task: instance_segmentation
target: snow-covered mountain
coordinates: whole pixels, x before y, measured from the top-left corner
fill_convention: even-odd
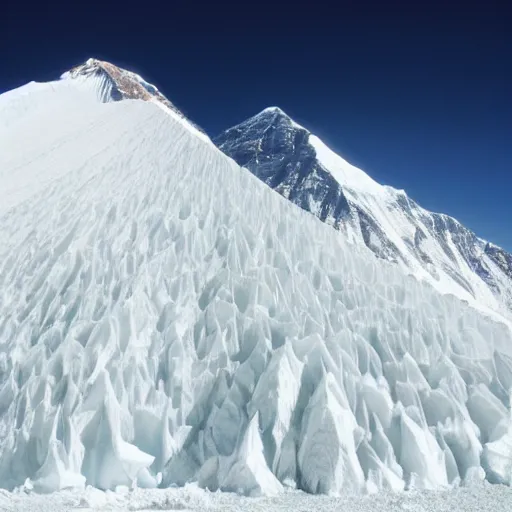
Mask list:
[[[511,483],[512,425],[509,409],[512,384],[512,329],[497,313],[486,314],[451,295],[444,294],[333,231],[332,227],[292,204],[225,155],[201,132],[157,97],[114,98],[104,90],[129,90],[98,71],[66,74],[62,80],[41,84],[31,83],[0,97],[0,485],[45,491],[90,485],[109,490],[123,484],[150,487],[197,482],[203,487],[253,494],[276,494],[289,484],[312,493],[358,493],[382,489],[441,488],[482,480]]]
[[[408,197],[405,191],[379,185],[361,170],[351,165],[332,151],[315,136],[294,121],[279,108],[272,107],[223,133],[213,140],[220,149],[286,198],[344,233],[351,241],[368,246],[377,257],[397,263],[408,272],[431,283],[443,293],[452,293],[473,303],[479,303],[512,318],[512,255],[499,247],[479,238],[456,220],[446,215],[426,211]]]

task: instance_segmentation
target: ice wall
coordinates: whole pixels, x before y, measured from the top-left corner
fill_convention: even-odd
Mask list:
[[[23,88],[0,98],[0,484],[10,489],[30,479],[36,490],[45,491],[88,484],[103,488],[135,484],[148,487],[197,481],[204,487],[254,494],[279,492],[283,485],[294,485],[313,493],[341,493],[410,488],[436,488],[483,479],[511,483],[512,451],[509,393],[512,383],[512,335],[506,323],[482,315],[454,297],[444,296],[344,240],[342,236],[278,195],[202,139],[184,122],[148,102],[134,101],[100,104],[84,90],[66,81]]]

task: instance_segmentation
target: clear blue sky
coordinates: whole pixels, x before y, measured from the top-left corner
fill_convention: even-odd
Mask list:
[[[160,88],[186,114],[213,135],[271,105],[277,105],[318,134],[331,147],[379,181],[403,189],[425,208],[451,214],[480,235],[512,251],[512,15],[504,0],[483,2],[477,7],[457,1],[407,2],[338,2],[336,7],[320,2],[297,3],[231,2],[172,1],[140,3],[138,8],[129,8],[127,3],[107,3],[97,10],[54,2],[29,8],[24,2],[14,2],[4,7],[0,27],[0,92],[33,80],[49,80],[92,55],[135,70]]]

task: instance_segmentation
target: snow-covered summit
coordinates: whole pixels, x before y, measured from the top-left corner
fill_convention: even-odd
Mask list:
[[[397,263],[406,271],[432,284],[441,292],[455,294],[463,299],[508,316],[512,316],[512,256],[502,249],[479,238],[456,220],[446,215],[427,211],[414,202],[404,191],[379,184],[363,171],[349,163],[325,145],[319,138],[295,122],[278,107],[270,107],[213,139],[220,149],[286,198],[343,232],[351,240],[367,247],[378,257]]]
[[[73,80],[87,88],[93,88],[101,102],[106,102],[126,100],[140,100],[152,102],[176,116],[182,119],[200,133],[203,139],[207,137],[203,130],[196,125],[189,119],[166,97],[153,85],[136,73],[122,68],[109,62],[90,57],[85,63],[76,66],[61,75],[61,80]]]
[[[93,58],[89,58],[85,63],[74,67],[70,70],[64,73],[61,77],[63,79],[71,78],[76,79],[96,79],[104,84],[100,89],[103,95],[103,101],[118,101],[124,99],[139,99],[147,101],[153,99],[155,99],[170,108],[175,109],[174,105],[163,95],[161,94],[155,86],[149,83],[136,73],[123,69],[109,62]]]

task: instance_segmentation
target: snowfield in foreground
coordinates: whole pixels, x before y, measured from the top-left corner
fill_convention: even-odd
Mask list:
[[[287,201],[217,150],[207,138],[163,106],[139,100],[99,103],[96,81],[65,80],[48,84],[32,84],[0,97],[0,484],[9,489],[25,485],[41,492],[91,485],[98,488],[172,486],[195,482],[201,487],[256,495],[281,493],[285,484],[313,493],[359,493],[387,490],[444,488],[481,481],[511,483],[512,437],[509,400],[512,378],[511,328],[499,316],[485,316],[453,296],[442,295],[367,251],[349,244],[328,226]],[[507,491],[485,487],[485,492],[498,497]]]
[[[182,511],[217,512],[309,512],[315,510],[326,512],[504,512],[509,512],[512,499],[512,490],[508,487],[497,485],[487,485],[443,491],[411,491],[402,493],[382,492],[378,494],[362,496],[344,496],[340,497],[314,496],[298,491],[285,492],[276,497],[247,498],[236,494],[204,491],[191,485],[179,489],[151,490],[138,489],[133,491],[105,492],[90,488],[77,492],[63,491],[49,495],[0,493],[0,510],[7,512],[87,512],[108,510],[113,512],[178,510]]]

